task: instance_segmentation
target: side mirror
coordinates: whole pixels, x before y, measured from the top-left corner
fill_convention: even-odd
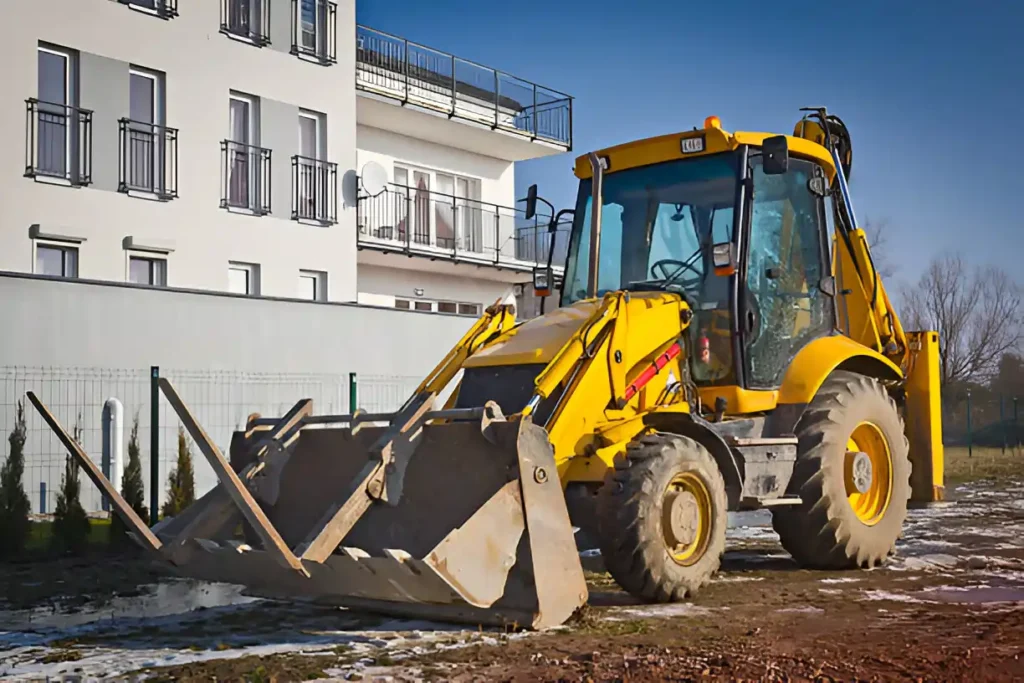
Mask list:
[[[533,271],[533,286],[535,295],[539,297],[545,297],[550,295],[553,283],[553,271],[551,267],[535,267]]]
[[[734,244],[730,242],[715,244],[712,248],[712,258],[715,276],[726,277],[736,274],[737,268],[737,262]]]
[[[536,216],[537,194],[537,184],[532,184],[528,189],[526,198],[525,217],[528,220],[532,219]]]
[[[829,193],[825,179],[821,177],[813,177],[808,180],[808,188],[811,193],[819,197],[826,197]]]
[[[788,150],[788,141],[786,136],[774,136],[764,140],[762,144],[762,166],[763,170],[766,175],[776,175],[785,174],[788,170],[789,153]]]

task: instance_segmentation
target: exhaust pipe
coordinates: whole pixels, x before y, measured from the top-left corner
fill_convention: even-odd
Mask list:
[[[588,298],[596,298],[598,290],[599,262],[599,255],[601,232],[602,198],[604,168],[600,159],[596,153],[590,152],[588,156],[592,171],[591,227],[589,258],[589,277],[587,294]]]

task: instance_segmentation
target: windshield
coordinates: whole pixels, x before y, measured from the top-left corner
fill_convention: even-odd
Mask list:
[[[711,245],[733,240],[738,154],[730,152],[703,157],[679,160],[606,174],[603,185],[597,296],[620,289],[650,289],[660,287],[683,293],[695,308],[728,310],[728,278],[715,276],[711,265]],[[588,178],[580,184],[562,301],[566,305],[586,298],[589,273],[590,225],[592,207],[591,182]]]

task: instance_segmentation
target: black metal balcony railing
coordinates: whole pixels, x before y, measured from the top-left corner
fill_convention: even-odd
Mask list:
[[[424,254],[432,258],[447,257],[457,261],[486,262],[502,266],[528,268],[545,262],[552,239],[556,240],[555,266],[564,264],[569,230],[560,230],[553,234],[548,231],[546,222],[542,218],[526,219],[524,211],[422,189],[391,184],[378,196],[361,195],[357,202],[357,220],[360,244],[385,250]]]
[[[356,26],[357,88],[446,113],[450,116],[471,120],[563,146],[572,149],[572,97],[490,68],[363,26]]]
[[[32,97],[26,101],[26,162],[25,177],[45,177],[64,180],[75,186],[85,186],[91,184],[92,156],[92,111],[68,105],[41,101]]]
[[[292,157],[292,220],[313,221],[326,225],[337,224],[337,164],[297,155]]]
[[[178,16],[178,10],[177,8],[178,0],[117,0],[122,4],[128,5],[129,7],[142,10],[153,14],[164,19],[170,19]]]
[[[337,62],[337,46],[336,23],[337,4],[331,0],[292,0],[292,53],[304,57],[313,59],[326,67]]]
[[[271,208],[271,150],[232,141],[226,140],[221,142],[222,160],[222,191],[221,208],[246,210],[258,215],[270,214]]]
[[[250,41],[257,46],[262,47],[270,44],[270,0],[221,0],[220,14],[221,18],[220,31],[228,35]]]
[[[119,191],[124,193],[135,192],[151,194],[163,200],[169,200],[178,197],[178,130],[161,125],[125,119],[119,119]]]

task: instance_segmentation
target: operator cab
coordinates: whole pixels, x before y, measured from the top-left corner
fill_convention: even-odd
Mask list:
[[[600,227],[596,282],[591,282],[590,248],[594,177],[577,164],[580,182],[561,297],[562,307],[613,291],[672,291],[682,296],[696,315],[687,332],[692,379],[699,385],[738,385],[746,388],[769,389],[778,387],[792,356],[814,338],[832,333],[836,319],[830,294],[824,180],[835,173],[827,151],[802,139],[744,133],[725,134],[712,116],[702,131],[632,143],[598,154],[602,165]]]

